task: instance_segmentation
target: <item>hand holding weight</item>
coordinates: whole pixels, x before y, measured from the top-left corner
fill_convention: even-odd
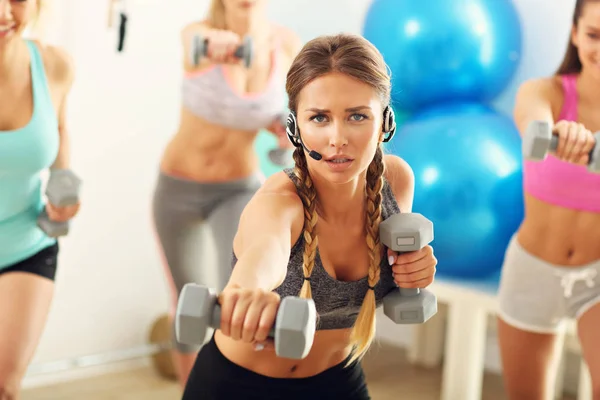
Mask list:
[[[391,250],[399,253],[417,251],[429,244],[433,239],[433,226],[432,222],[419,213],[399,213],[391,216],[380,224],[380,238],[382,243]],[[385,296],[383,302],[384,314],[397,324],[417,324],[424,323],[437,313],[437,299],[433,293],[424,289],[398,288]]]
[[[192,65],[196,66],[199,64],[202,57],[207,57],[208,51],[208,40],[199,34],[195,34],[192,39],[191,48],[191,59]],[[243,60],[245,65],[247,68],[251,65],[252,59],[252,41],[251,37],[247,36],[243,39],[243,44],[238,47],[234,53],[235,57]]]
[[[77,204],[79,201],[79,193],[81,185],[81,181],[71,170],[63,169],[51,169],[46,191],[46,195],[50,204],[59,207],[63,207]],[[62,222],[49,220],[50,219],[44,208],[38,217],[37,224],[49,237],[58,237],[67,235],[69,230],[69,221]]]
[[[553,131],[550,125],[547,121],[532,121],[528,126],[523,138],[522,147],[524,159],[532,161],[540,161],[544,160],[550,151],[556,151],[559,141],[559,137]],[[600,173],[600,147],[598,144],[600,141],[600,132],[594,134],[596,144],[589,155],[589,159],[588,170],[593,173]]]
[[[274,339],[276,354],[280,357],[294,359],[301,359],[307,356],[312,346],[316,328],[316,308],[313,300],[290,296],[281,299],[274,327],[270,331],[269,337]],[[202,345],[207,340],[206,335],[210,328],[219,329],[221,320],[221,308],[217,301],[217,296],[214,290],[202,285],[188,283],[183,288],[180,295],[177,308],[175,325],[177,341],[184,344]]]

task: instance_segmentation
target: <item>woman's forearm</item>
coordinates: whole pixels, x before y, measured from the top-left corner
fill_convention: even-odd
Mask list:
[[[51,167],[51,169],[70,169],[70,143],[69,136],[64,131],[60,136],[60,141],[58,153],[56,158],[54,162]]]

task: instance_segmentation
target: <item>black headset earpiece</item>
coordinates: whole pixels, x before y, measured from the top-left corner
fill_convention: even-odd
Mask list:
[[[396,128],[395,117],[393,109],[389,105],[384,109],[383,118],[383,123],[382,132],[387,135],[383,138],[383,142],[389,142],[395,134]]]
[[[300,139],[298,130],[296,116],[292,110],[288,115],[286,123],[286,133],[288,138],[292,144],[296,147],[302,147]]]

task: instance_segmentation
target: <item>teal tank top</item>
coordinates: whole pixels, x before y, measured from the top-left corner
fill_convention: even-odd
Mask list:
[[[22,128],[10,131],[0,131],[0,269],[28,258],[44,248],[54,244],[57,240],[47,236],[37,225],[37,217],[44,206],[42,195],[42,185],[40,173],[51,166],[56,158],[59,146],[58,120],[52,102],[43,62],[39,49],[35,43],[27,41],[29,51],[33,101],[33,114],[27,125]]]

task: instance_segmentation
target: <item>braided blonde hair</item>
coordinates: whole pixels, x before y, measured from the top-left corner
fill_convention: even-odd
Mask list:
[[[331,36],[322,36],[307,42],[295,59],[287,75],[286,89],[289,99],[289,109],[296,112],[298,97],[301,91],[308,83],[322,75],[333,72],[344,73],[373,87],[379,94],[383,105],[390,104],[390,77],[382,55],[370,42],[360,36],[344,34]],[[365,222],[366,240],[369,251],[368,289],[351,333],[351,341],[354,347],[354,352],[347,365],[362,358],[369,347],[375,335],[375,322],[376,300],[374,290],[380,278],[380,265],[383,249],[379,237],[379,225],[381,221],[381,209],[384,166],[382,148],[378,147],[374,157],[367,170],[366,185],[366,218]],[[317,204],[317,194],[308,171],[306,157],[302,148],[297,147],[294,152],[295,167],[294,172],[299,182],[298,192],[304,206],[304,221],[303,238],[305,242],[303,258],[304,282],[300,292],[300,297],[311,298],[310,277],[313,271],[318,242],[316,227],[318,221]]]

